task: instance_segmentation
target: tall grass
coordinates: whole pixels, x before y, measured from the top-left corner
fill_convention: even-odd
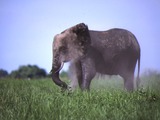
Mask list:
[[[52,83],[51,79],[39,80],[0,80],[0,120],[108,120],[106,119],[113,120],[142,120],[140,119],[149,120],[160,120],[160,86],[155,89],[154,85],[160,84],[159,83],[160,78],[156,76],[155,79],[142,77],[143,87],[142,89],[132,92],[128,92],[123,89],[123,80],[115,78],[115,77],[110,80],[94,80],[92,83],[90,92],[82,92],[78,89],[71,94],[65,93],[61,93],[59,88]],[[149,85],[146,80],[150,81],[148,80],[153,79],[152,81],[154,84],[150,85],[153,87],[148,87]]]

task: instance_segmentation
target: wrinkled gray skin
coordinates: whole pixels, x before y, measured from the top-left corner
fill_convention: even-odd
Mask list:
[[[59,76],[59,72],[63,65],[62,64],[66,62],[71,61],[70,69],[70,73],[72,73],[71,78],[72,83],[70,87],[75,88],[78,82],[80,88],[83,90],[89,90],[91,81],[97,73],[111,75],[120,75],[124,80],[124,86],[128,91],[132,91],[134,88],[134,75],[135,67],[138,60],[138,68],[137,85],[139,80],[140,62],[140,48],[139,44],[134,35],[130,32],[126,30],[122,29],[111,29],[107,31],[98,31],[88,30],[88,27],[84,23],[80,23],[66,30],[59,34],[54,37],[53,46],[53,58],[52,71],[51,69],[52,74],[52,78],[55,83],[56,84],[64,89],[68,89],[68,85],[60,80]]]

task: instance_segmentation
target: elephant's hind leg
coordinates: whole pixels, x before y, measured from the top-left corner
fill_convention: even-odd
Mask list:
[[[134,89],[134,74],[130,73],[128,73],[123,77],[124,79],[124,85],[125,89],[129,91],[133,91]]]
[[[134,74],[136,63],[136,59],[134,55],[132,53],[129,57],[129,54],[127,54],[121,58],[125,58],[123,59],[121,59],[120,66],[121,69],[119,69],[119,73],[121,74],[119,74],[122,78],[123,76],[124,81],[124,85],[125,89],[129,91],[133,91],[134,89]]]
[[[124,87],[129,91],[133,91],[134,89],[134,76],[135,64],[129,64],[131,65],[127,66],[127,68],[122,70],[123,72],[121,74],[122,78],[123,76],[124,82]]]

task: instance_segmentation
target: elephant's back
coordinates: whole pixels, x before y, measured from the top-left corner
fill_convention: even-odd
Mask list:
[[[129,48],[132,49],[136,50],[140,49],[139,44],[136,38],[132,33],[127,30],[123,29],[116,28],[112,29],[105,31],[90,31],[91,43],[91,45],[99,50],[110,50],[108,51],[112,52],[116,50],[117,51],[121,51]]]
[[[137,56],[139,56],[140,52],[140,47],[138,42],[136,38],[132,33],[127,30],[123,29],[116,28],[105,31],[90,31],[91,42],[91,46],[98,50],[102,55],[106,61],[108,61],[112,59],[112,58],[116,56],[124,53],[129,51],[133,52],[131,53],[132,55],[135,54]]]

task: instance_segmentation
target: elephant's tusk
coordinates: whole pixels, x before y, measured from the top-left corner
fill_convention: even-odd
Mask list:
[[[56,71],[54,72],[56,73],[60,71],[63,67],[64,66],[64,62],[62,62],[60,68]]]

